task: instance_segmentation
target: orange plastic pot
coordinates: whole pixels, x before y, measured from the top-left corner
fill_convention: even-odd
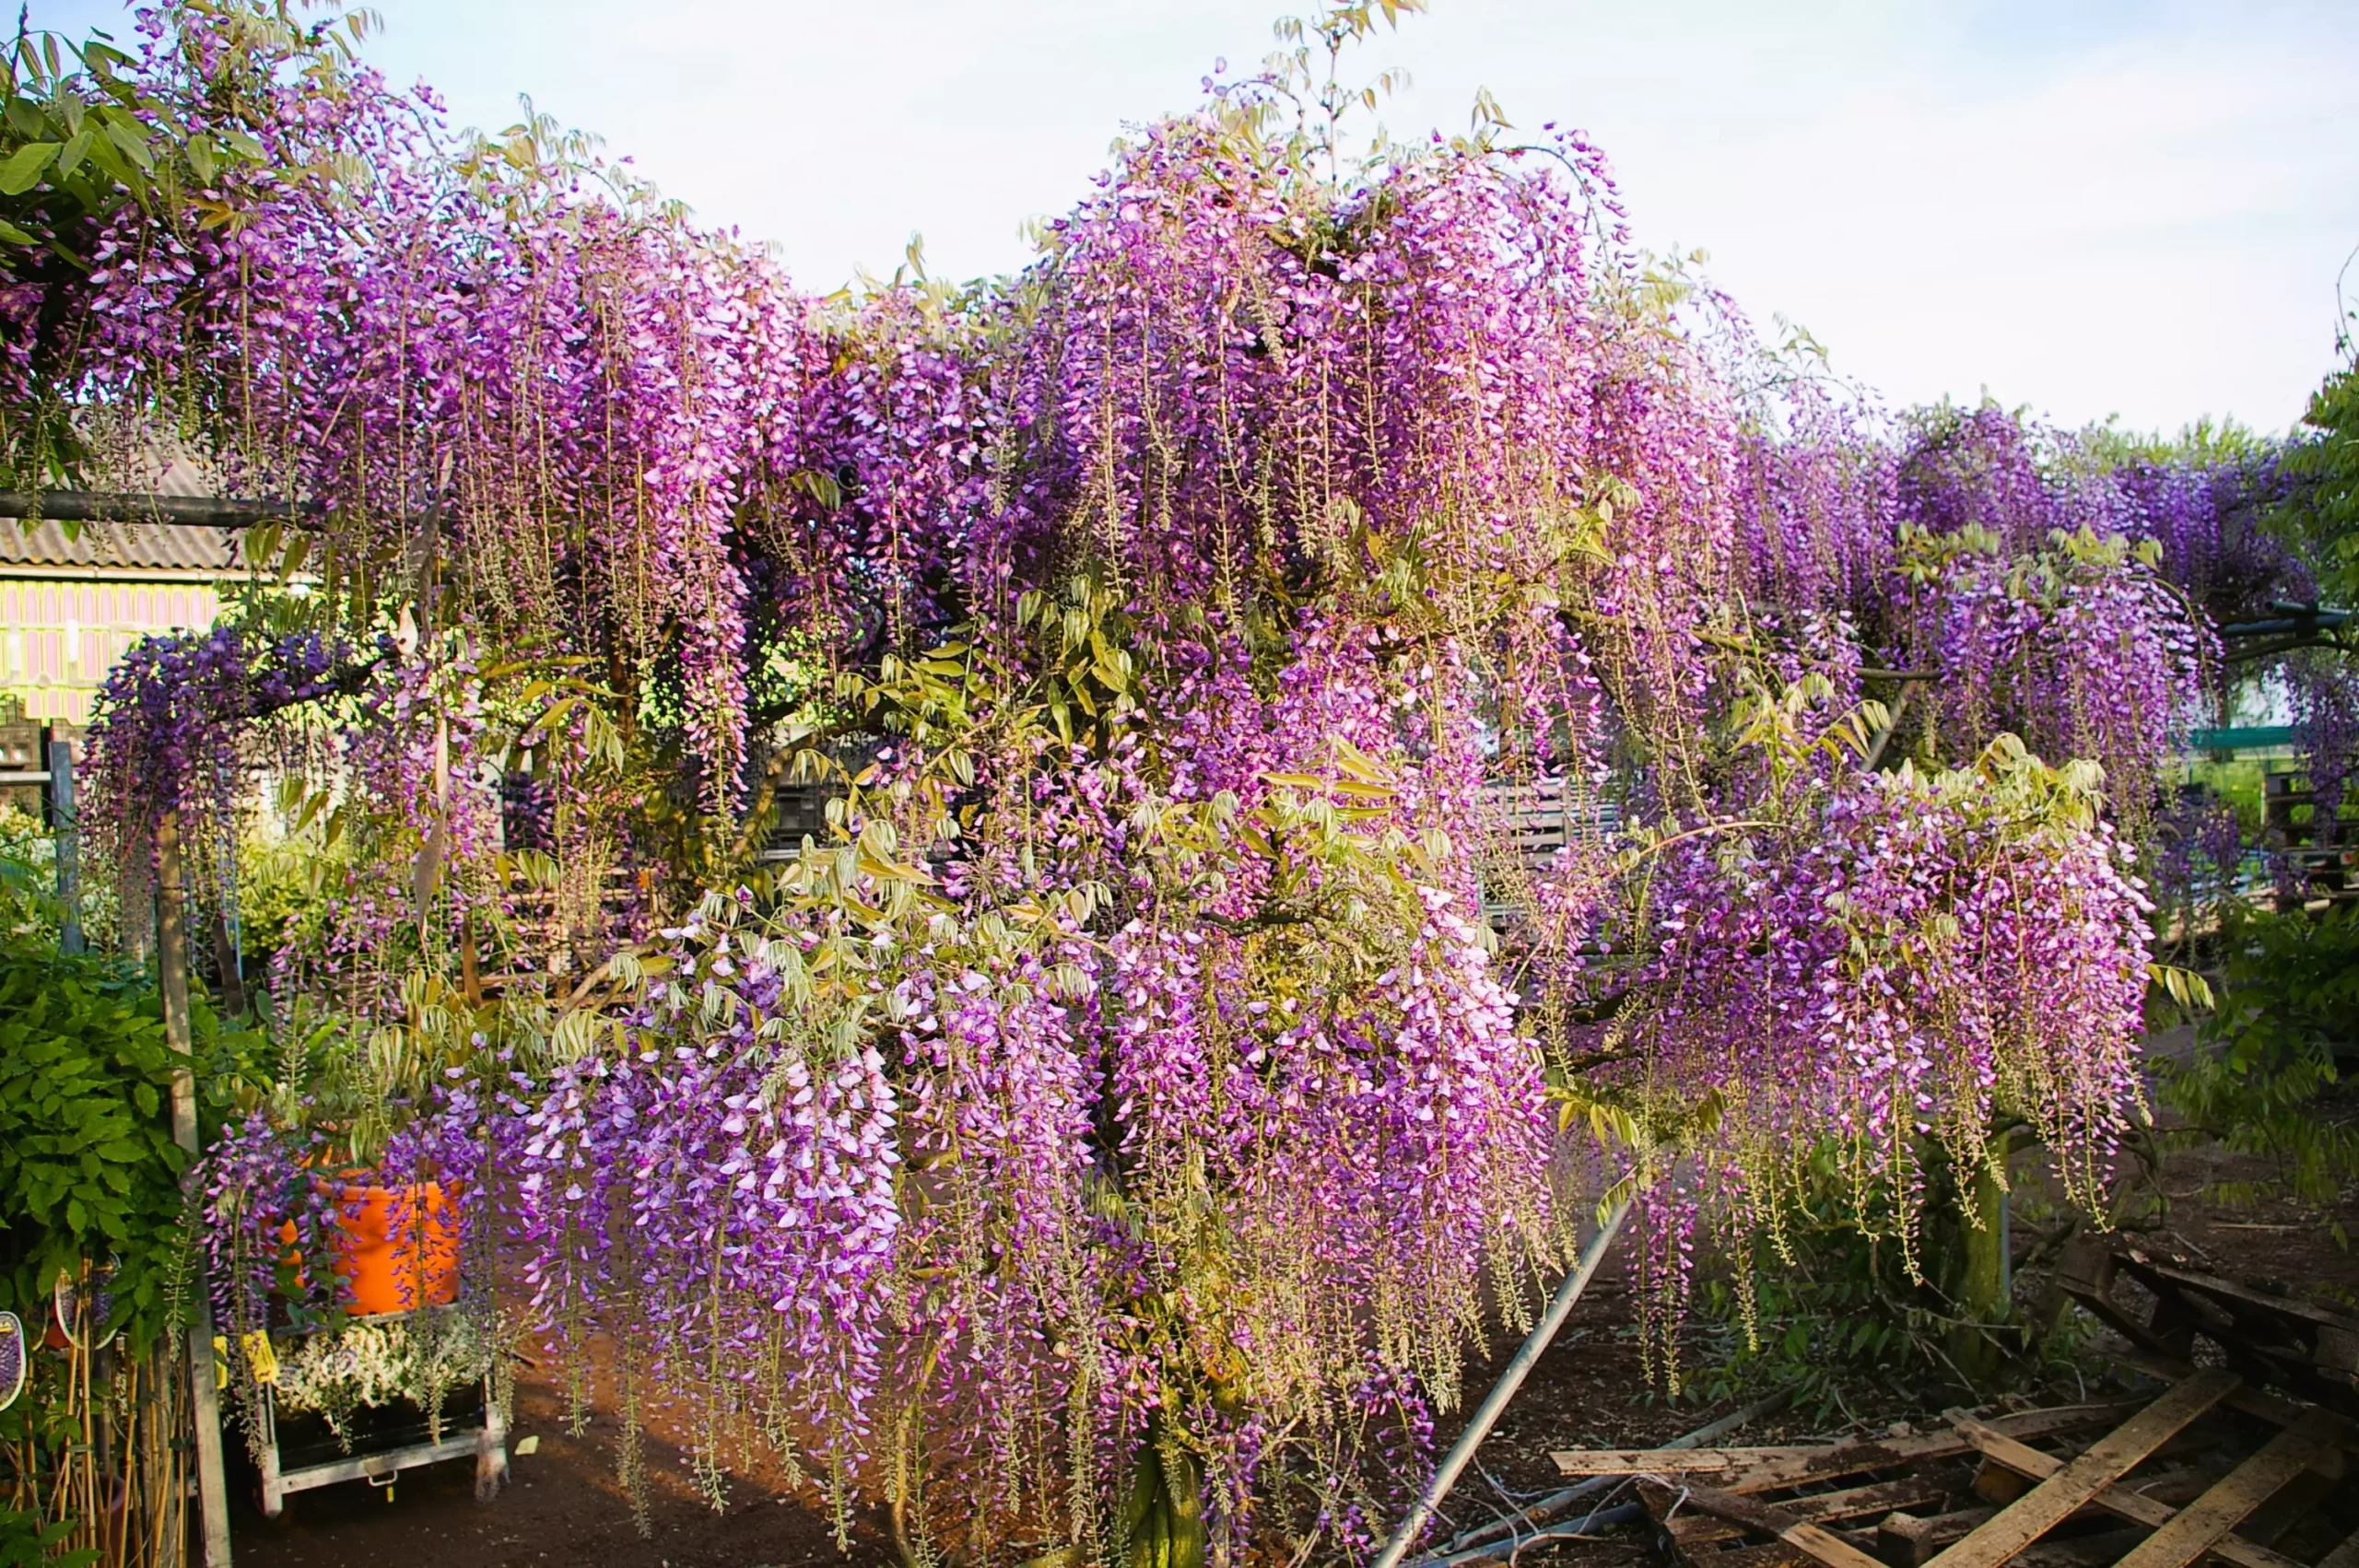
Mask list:
[[[440,1183],[427,1182],[398,1190],[373,1184],[341,1183],[336,1188],[334,1212],[336,1228],[334,1268],[342,1285],[342,1305],[353,1316],[366,1316],[451,1304],[458,1295],[460,1245],[456,1221]],[[297,1233],[291,1221],[282,1228],[282,1239],[293,1243]],[[300,1257],[290,1255],[299,1270]]]

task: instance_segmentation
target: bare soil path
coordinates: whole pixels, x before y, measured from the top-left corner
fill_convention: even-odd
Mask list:
[[[245,1504],[234,1520],[240,1568],[371,1568],[380,1563],[437,1568],[534,1568],[574,1563],[635,1568],[801,1568],[806,1564],[881,1565],[895,1561],[879,1517],[856,1518],[848,1556],[839,1551],[824,1501],[813,1488],[778,1498],[753,1485],[736,1484],[727,1511],[717,1514],[692,1490],[677,1451],[651,1439],[647,1459],[654,1497],[652,1538],[639,1535],[615,1470],[616,1422],[603,1410],[580,1438],[566,1433],[563,1397],[543,1374],[521,1375],[515,1436],[538,1436],[537,1452],[514,1458],[511,1487],[492,1505],[472,1500],[472,1466],[463,1462],[403,1475],[391,1498],[359,1481],[296,1495],[276,1522]],[[1547,1454],[1561,1447],[1651,1445],[1724,1413],[1738,1404],[1670,1406],[1649,1389],[1641,1365],[1627,1280],[1610,1261],[1449,1502],[1448,1531],[1485,1522],[1515,1503],[1562,1486]],[[2163,1172],[2173,1207],[2164,1240],[2196,1253],[2217,1274],[2351,1309],[2359,1302],[2359,1252],[2340,1248],[2327,1232],[2334,1219],[2359,1243],[2359,1191],[2324,1212],[2281,1204],[2226,1211],[2203,1201],[2205,1185],[2256,1174],[2252,1163],[2204,1150],[2173,1155]],[[1613,1568],[1646,1560],[1644,1541],[1631,1534],[1525,1553],[1522,1563]],[[1756,1444],[1830,1439],[1847,1433],[1790,1415],[1766,1417],[1729,1441]],[[1919,1410],[1894,1401],[1859,1406],[1849,1432],[1929,1415],[1944,1400],[1929,1392]],[[1474,1368],[1468,1381],[1477,1398],[1490,1374]],[[1455,1437],[1457,1417],[1441,1422],[1438,1444]]]

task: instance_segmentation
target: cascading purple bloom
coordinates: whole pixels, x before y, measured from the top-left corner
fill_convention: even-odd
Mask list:
[[[85,389],[112,407],[174,411],[237,484],[303,520],[323,621],[381,649],[365,680],[331,684],[326,641],[264,651],[232,637],[150,645],[109,690],[92,793],[124,864],[158,809],[237,810],[248,719],[304,696],[350,695],[348,733],[309,772],[357,843],[321,920],[276,966],[278,989],[460,1079],[399,1104],[386,1169],[442,1172],[470,1195],[469,1246],[513,1243],[532,1316],[578,1380],[603,1360],[627,1425],[671,1418],[710,1496],[749,1446],[896,1507],[911,1554],[1057,1540],[1111,1558],[1121,1520],[1195,1489],[1219,1541],[1242,1553],[1272,1497],[1317,1477],[1306,1514],[1348,1549],[1376,1532],[1387,1468],[1416,1464],[1473,1348],[1562,1267],[1591,1198],[1658,1135],[1694,1156],[1644,1199],[1649,1268],[1675,1296],[1707,1220],[1774,1208],[1808,1151],[1837,1148],[1867,1223],[1912,1238],[1930,1144],[1973,1163],[1996,1106],[2030,1117],[2085,1198],[2134,1103],[2144,912],[2123,848],[2148,831],[2164,760],[2218,661],[2207,622],[2296,581],[2247,526],[2260,469],[2119,463],[1994,407],[1887,417],[1774,374],[1728,302],[1655,269],[1630,243],[1602,156],[1575,135],[1511,149],[1440,140],[1340,168],[1266,77],[1143,131],[1020,275],[956,290],[918,279],[822,299],[539,126],[471,144],[361,68],[320,82],[285,37],[166,5],[135,69],[208,125],[212,61],[264,51],[245,109],[266,155],[215,193],[239,221],[168,232],[128,213],[99,250]],[[230,1193],[300,1209],[299,1141],[256,1123],[216,1154],[217,1231],[238,1235]],[[847,794],[808,848],[771,856],[746,809],[816,757]],[[263,1311],[258,1253],[221,1256],[226,1321]],[[1534,873],[1522,801],[1555,801],[1563,849]],[[511,840],[496,802],[522,776],[534,807]]]

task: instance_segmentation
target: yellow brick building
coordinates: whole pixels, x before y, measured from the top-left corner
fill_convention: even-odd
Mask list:
[[[88,723],[93,697],[111,666],[135,640],[158,631],[209,627],[218,614],[220,584],[238,571],[234,532],[171,524],[101,522],[86,524],[74,538],[55,521],[41,521],[29,530],[18,520],[0,518],[0,693],[20,699],[27,719]]]

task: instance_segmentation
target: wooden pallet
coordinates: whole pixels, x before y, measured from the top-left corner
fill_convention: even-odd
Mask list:
[[[2278,1387],[2307,1400],[2359,1419],[2359,1319],[2304,1302],[2201,1272],[2180,1258],[2128,1246],[2070,1254],[2059,1272],[2059,1284],[2071,1297],[2157,1364],[2177,1368],[2191,1365],[2200,1358],[2222,1361],[2249,1385]],[[2126,1282],[2140,1287],[2136,1293],[2121,1289]]]
[[[2359,1568],[2359,1429],[2341,1412],[2262,1395],[2227,1370],[2193,1371],[2151,1399],[2001,1413],[1949,1411],[1936,1429],[1843,1444],[1767,1448],[1565,1452],[1552,1456],[1566,1475],[1629,1475],[1656,1522],[1659,1547],[1686,1568],[2183,1568],[2207,1557],[2242,1568]]]

